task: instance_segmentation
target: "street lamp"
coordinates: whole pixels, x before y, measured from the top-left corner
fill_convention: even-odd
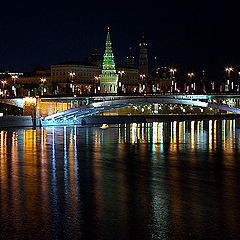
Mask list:
[[[192,79],[195,74],[193,72],[189,72],[191,73],[188,73],[189,80],[191,85],[191,89],[192,87],[194,91],[195,89],[195,83],[192,83]]]
[[[15,97],[16,95],[16,89],[15,84],[15,80],[19,78],[18,77],[17,75],[13,75],[12,77],[13,81],[14,85],[13,83],[12,89],[14,92]]]
[[[229,87],[230,83],[231,71],[232,73],[233,69],[232,67],[226,67],[225,70],[227,73],[227,79],[228,77],[227,82],[225,86],[225,91],[229,91]]]
[[[1,82],[3,86],[3,95],[4,93],[5,84],[7,84],[7,81],[6,80],[2,80]]]
[[[118,85],[119,83],[119,88],[122,87],[122,91],[126,91],[124,90],[124,86],[120,80],[119,82]],[[124,76],[122,75],[125,74],[125,71],[121,70],[122,71],[118,71],[118,73],[120,76],[120,77]]]
[[[194,73],[190,72],[192,73],[188,73],[188,75],[190,79],[191,82],[193,75],[194,77]]]
[[[140,82],[139,87],[139,93],[143,91],[145,89],[145,85],[144,84],[142,89],[141,84]],[[143,81],[143,79],[147,76],[145,74],[141,74],[139,75],[141,80]]]
[[[41,83],[44,85],[47,80],[45,79],[47,78],[40,78]],[[43,86],[41,90],[41,95],[44,95],[42,94],[46,92],[46,88]]]
[[[3,86],[3,90],[5,86],[6,83],[7,85],[7,81],[6,80],[2,80],[1,82]]]
[[[46,78],[40,78],[40,80],[43,84],[47,81]]]
[[[74,91],[73,78],[76,74],[75,72],[69,72],[69,75],[71,79],[72,84],[71,82],[70,88],[72,88],[72,94]]]
[[[232,70],[233,72],[233,68],[231,67],[226,67],[225,70],[227,73],[227,75],[230,81],[230,74]]]
[[[77,74],[75,72],[69,72],[70,77],[72,78]]]
[[[122,77],[123,74],[125,74],[125,71],[118,71],[118,74]]]
[[[15,86],[15,80],[19,78],[18,77],[17,75],[13,75],[12,78]]]
[[[100,79],[100,76],[95,76],[94,78],[96,81],[97,83]]]
[[[175,91],[176,89],[175,76],[174,77],[176,70],[177,72],[177,69],[171,68],[170,71],[172,80],[171,87],[172,88],[173,86]]]
[[[99,92],[100,90],[100,82],[99,84],[101,77],[99,76],[94,76],[95,82],[98,86],[96,87],[95,92],[96,94],[98,90]]]
[[[140,77],[143,82],[143,79],[147,76],[144,74],[140,74]]]

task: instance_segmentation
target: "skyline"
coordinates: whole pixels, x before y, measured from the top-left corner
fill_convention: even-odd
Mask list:
[[[233,4],[221,5],[214,0],[206,6],[204,2],[200,4],[187,2],[172,1],[171,4],[161,1],[161,8],[152,9],[153,1],[147,3],[132,1],[127,4],[123,1],[116,7],[107,3],[86,3],[82,5],[78,2],[70,1],[67,7],[53,1],[47,5],[44,1],[35,6],[32,2],[24,6],[18,3],[11,7],[11,14],[5,10],[0,18],[2,36],[0,40],[0,69],[8,68],[20,71],[29,71],[39,65],[47,66],[68,60],[81,60],[91,54],[96,47],[100,53],[104,52],[106,28],[110,27],[116,63],[126,64],[126,57],[131,43],[136,63],[138,59],[138,45],[143,31],[148,44],[148,54],[150,66],[153,66],[154,57],[168,65],[176,65],[187,71],[200,71],[204,68],[207,73],[213,72],[214,76],[218,72],[224,72],[224,67],[233,65],[237,66],[240,62],[239,57],[240,51],[238,47],[238,42],[240,35],[237,30],[237,10]],[[6,10],[10,3],[4,3]]]

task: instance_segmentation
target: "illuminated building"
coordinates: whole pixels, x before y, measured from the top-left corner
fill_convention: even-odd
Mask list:
[[[171,75],[170,68],[162,63],[157,67],[156,67],[155,71],[152,75],[152,82],[158,91],[167,91],[171,89],[172,78]]]
[[[147,44],[144,38],[144,36],[142,36],[142,39],[139,45],[140,50],[139,55],[139,70],[140,74],[144,74],[146,77],[148,74],[148,65],[147,48]]]
[[[31,72],[28,72],[24,73],[17,78],[16,84],[31,85],[37,85],[41,83],[41,80],[39,79],[43,78],[46,79],[47,83],[50,83],[51,81],[51,71],[48,69],[37,69]]]
[[[117,74],[115,66],[114,57],[112,50],[112,44],[111,42],[109,28],[108,29],[108,30],[106,42],[106,48],[104,56],[104,58],[102,66],[102,72],[100,75],[100,84],[101,92],[104,93],[117,93],[118,85],[118,74]]]

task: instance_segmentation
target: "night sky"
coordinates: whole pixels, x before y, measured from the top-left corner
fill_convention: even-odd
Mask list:
[[[138,50],[138,45],[142,32],[146,33],[145,37],[149,45],[148,49],[150,66],[153,66],[153,60],[156,55],[159,62],[176,66],[179,70],[199,72],[204,68],[209,75],[224,72],[225,65],[233,65],[237,71],[240,66],[240,48],[239,9],[234,2],[227,1],[221,5],[218,1],[129,1],[82,1],[44,1],[36,2],[17,1],[9,1],[1,5],[0,24],[0,69],[8,69],[20,71],[30,71],[37,65],[49,66],[66,60],[82,60],[89,55],[96,48],[100,53],[104,53],[107,25],[110,27],[114,55],[117,63],[125,64],[130,42],[133,47],[133,51],[137,60]]]

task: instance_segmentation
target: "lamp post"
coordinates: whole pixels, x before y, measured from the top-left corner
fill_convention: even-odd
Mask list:
[[[47,79],[45,78],[40,78],[40,80],[43,85],[41,89],[41,95],[42,95],[46,92],[46,88],[44,86],[45,82],[46,84]]]
[[[122,80],[121,79],[123,75],[124,73],[125,75],[125,71],[121,70],[122,71],[118,71],[118,73],[120,76],[120,78],[118,79]],[[119,82],[119,89],[121,87],[123,91],[124,87],[124,86],[121,81],[120,81]]]
[[[1,82],[3,87],[3,94],[6,94],[4,93],[5,85],[6,83],[7,85],[7,81],[6,80],[2,80]]]
[[[140,82],[139,88],[139,92],[141,92],[145,89],[145,85],[143,83],[143,88],[141,88],[141,84]],[[142,82],[143,82],[143,79],[147,76],[145,74],[141,74],[139,75]]]
[[[16,91],[15,82],[17,78],[18,80],[18,76],[16,75],[14,75],[12,76],[13,82],[12,90],[14,91],[14,96],[16,96]]]
[[[225,91],[229,91],[230,80],[231,78],[231,73],[233,70],[233,68],[231,67],[226,67],[225,70],[227,74],[227,80],[225,86]]]
[[[171,91],[176,90],[176,89],[177,85],[176,87],[175,77],[175,73],[177,70],[178,69],[171,68],[170,70],[172,82],[171,83]]]
[[[190,85],[193,90],[195,90],[195,83],[192,83],[192,79],[195,74],[193,72],[189,72],[191,73],[188,73],[189,81],[190,81]]]
[[[17,75],[13,75],[12,77],[14,85],[15,85],[15,82],[17,78],[18,80],[18,76]]]
[[[71,78],[70,88],[72,88],[72,93],[74,93],[74,89],[73,78],[75,77],[76,73],[74,72],[69,72],[70,80]]]
[[[97,90],[100,91],[100,82],[99,84],[101,77],[99,76],[95,76],[94,78],[97,85],[98,85]],[[95,92],[96,93],[97,93],[96,89]]]

